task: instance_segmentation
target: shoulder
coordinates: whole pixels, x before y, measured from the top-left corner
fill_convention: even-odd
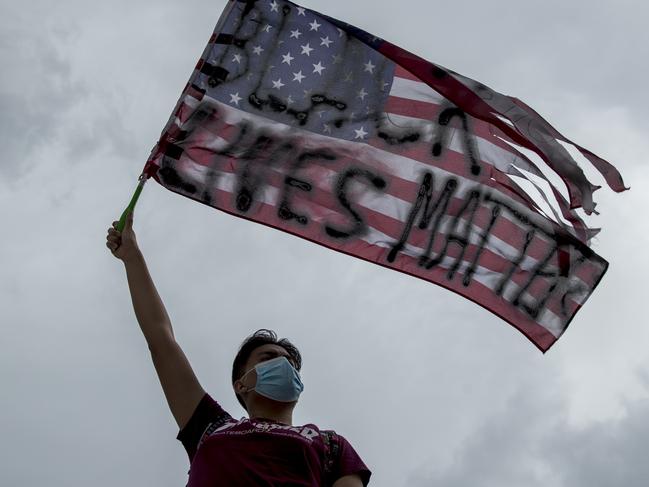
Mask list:
[[[231,415],[224,410],[219,403],[215,400],[207,393],[205,393],[193,413],[186,426],[182,429],[180,433],[192,426],[196,426],[197,423],[213,422],[222,419],[231,419]]]
[[[344,448],[352,448],[350,442],[341,434],[334,430],[319,430],[320,435],[325,445],[326,446],[339,451]]]
[[[232,419],[232,416],[223,409],[218,402],[213,399],[208,393],[205,393],[193,413],[186,425],[179,431],[177,438],[184,446],[191,460],[194,455],[204,435]]]
[[[325,447],[325,458],[324,469],[327,476],[334,482],[338,479],[346,476],[356,474],[361,478],[363,485],[367,485],[371,476],[371,472],[365,464],[360,456],[348,440],[342,435],[333,430],[322,430],[320,431]]]

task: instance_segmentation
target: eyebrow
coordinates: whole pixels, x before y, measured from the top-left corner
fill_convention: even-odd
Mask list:
[[[284,354],[280,352],[272,350],[269,350],[259,353],[258,358],[262,358],[266,356],[272,356],[276,357],[281,356],[286,357],[289,362],[294,366],[295,366],[295,362],[292,356],[286,352]]]
[[[263,351],[257,356],[261,357],[269,355],[276,356],[287,356],[288,359],[288,357],[287,355],[283,355],[281,352],[270,350],[266,351]]]

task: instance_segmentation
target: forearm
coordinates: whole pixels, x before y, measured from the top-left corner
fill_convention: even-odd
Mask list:
[[[136,317],[149,347],[152,352],[168,344],[174,337],[170,319],[149,272],[143,255],[138,251],[137,256],[125,262],[125,266],[130,293]]]

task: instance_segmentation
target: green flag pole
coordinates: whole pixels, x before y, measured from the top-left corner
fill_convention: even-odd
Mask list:
[[[125,226],[126,220],[129,213],[133,211],[141,193],[144,186],[148,178],[144,172],[138,179],[139,183],[131,200],[129,204],[122,214],[117,226],[117,231],[122,232]]]

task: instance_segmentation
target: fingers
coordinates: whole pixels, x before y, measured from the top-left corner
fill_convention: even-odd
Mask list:
[[[107,239],[106,243],[106,247],[114,254],[120,247],[121,243],[113,240],[109,240]]]
[[[121,244],[121,238],[117,237],[113,237],[109,236],[106,241],[106,245],[113,250],[117,249]]]
[[[113,252],[121,245],[121,232],[120,232],[114,228],[109,228],[107,232],[106,242],[106,246]],[[113,222],[113,227],[115,227],[118,222]]]
[[[125,226],[122,233],[118,230],[117,230],[119,223],[118,221],[114,221],[111,228],[108,228],[107,232],[106,243],[107,248],[109,248],[113,254],[121,247],[122,243],[122,236],[124,232],[128,231],[132,231],[133,221],[134,218],[133,211],[130,211],[127,215]]]

